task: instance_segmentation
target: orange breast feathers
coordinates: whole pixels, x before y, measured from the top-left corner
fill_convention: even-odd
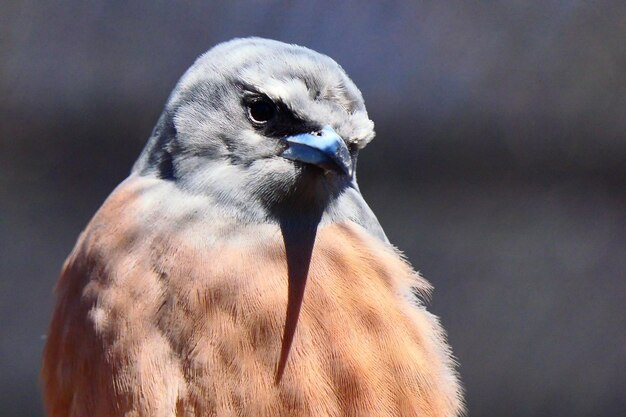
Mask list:
[[[320,226],[313,249],[301,311],[283,377],[277,384],[275,375],[282,344],[287,298],[288,274],[284,243],[278,226],[258,225],[239,230],[212,225],[211,233],[220,233],[220,239],[211,238],[201,219],[154,203],[142,204],[153,184],[146,180],[134,180],[120,186],[93,219],[67,261],[57,289],[57,303],[45,351],[43,375],[44,392],[51,416],[116,416],[125,414],[143,416],[336,416],[456,416],[461,408],[459,391],[441,329],[435,318],[413,300],[412,290],[426,294],[430,288],[393,249],[352,223]],[[167,223],[177,227],[163,231],[149,222],[156,216],[171,216]],[[146,207],[161,207],[162,212],[141,212]]]

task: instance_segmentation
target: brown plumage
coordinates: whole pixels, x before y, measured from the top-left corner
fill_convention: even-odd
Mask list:
[[[244,245],[237,235],[218,243],[201,241],[203,223],[184,218],[170,218],[172,224],[185,225],[175,230],[152,227],[149,220],[173,215],[157,211],[145,214],[141,196],[151,187],[150,180],[131,178],[112,194],[87,227],[65,265],[56,291],[58,299],[45,351],[43,375],[45,399],[50,416],[183,416],[404,416],[453,416],[459,411],[458,386],[449,376],[447,353],[439,325],[432,316],[409,300],[411,287],[426,293],[430,287],[394,251],[372,238],[354,224],[330,225],[319,230],[312,256],[307,288],[291,356],[281,383],[275,385],[274,372],[281,345],[287,290],[287,268],[284,245],[278,229],[258,226],[256,241]]]
[[[149,168],[137,168],[110,196],[87,226],[66,262],[56,289],[56,304],[45,348],[42,376],[46,408],[50,417],[182,416],[301,417],[454,417],[461,412],[460,390],[443,332],[437,321],[415,298],[413,292],[428,294],[430,287],[382,236],[377,222],[360,196],[350,169],[331,164],[347,164],[346,159],[324,159],[326,154],[299,154],[297,146],[288,159],[278,156],[240,165],[213,153],[201,154],[211,167],[201,178],[228,172],[220,181],[193,183],[186,180],[201,168],[176,157],[184,153],[172,145],[168,161],[162,156],[140,158]],[[233,204],[228,181],[256,164],[280,176],[262,177],[275,183],[271,191],[258,187],[258,175],[232,181],[237,194],[254,184],[245,204],[264,201],[251,209]],[[199,118],[202,114],[183,111],[168,126],[158,126],[146,152],[155,152],[166,134],[183,137],[185,113]],[[327,129],[303,139],[317,141],[321,137],[344,147],[341,137]],[[275,190],[288,183],[285,194]],[[273,193],[270,204],[265,202],[268,192]],[[336,131],[350,131],[335,123]]]

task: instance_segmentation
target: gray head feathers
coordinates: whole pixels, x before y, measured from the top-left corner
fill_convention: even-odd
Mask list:
[[[261,221],[287,211],[306,211],[310,207],[323,213],[325,218],[353,218],[358,223],[381,229],[358,191],[355,177],[332,172],[285,158],[282,154],[288,145],[284,139],[292,135],[318,132],[324,127],[330,127],[345,143],[355,167],[358,152],[374,137],[373,122],[369,120],[361,93],[339,65],[329,57],[299,46],[258,38],[231,40],[218,45],[199,57],[179,81],[169,98],[163,113],[133,171],[141,175],[154,175],[176,183],[179,188],[195,195],[207,195],[215,206],[249,221]],[[260,100],[270,103],[275,121],[259,123],[250,115],[251,104]]]
[[[218,45],[199,57],[189,70],[182,77],[168,101],[168,107],[175,107],[182,101],[199,99],[197,94],[212,94],[205,87],[218,84],[226,88],[251,88],[285,104],[295,114],[305,119],[323,119],[324,124],[332,125],[347,143],[356,143],[361,149],[374,137],[373,124],[368,118],[361,93],[339,65],[329,57],[303,47],[260,38],[234,39]]]

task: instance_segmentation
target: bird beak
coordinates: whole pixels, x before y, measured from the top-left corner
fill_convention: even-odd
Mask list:
[[[295,135],[286,137],[285,141],[290,145],[282,154],[283,157],[292,160],[315,165],[327,170],[334,169],[352,177],[352,163],[350,153],[343,139],[329,126],[326,126],[320,130],[315,132]]]

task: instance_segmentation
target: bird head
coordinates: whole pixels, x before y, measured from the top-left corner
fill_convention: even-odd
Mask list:
[[[151,173],[176,182],[182,188],[191,192],[210,195],[230,206],[245,206],[265,212],[286,202],[299,202],[305,206],[325,204],[347,187],[356,187],[355,171],[357,154],[374,136],[373,123],[368,117],[361,93],[339,65],[331,58],[303,47],[259,38],[246,38],[222,43],[200,56],[180,80],[171,95],[149,142],[135,167],[136,172]]]

